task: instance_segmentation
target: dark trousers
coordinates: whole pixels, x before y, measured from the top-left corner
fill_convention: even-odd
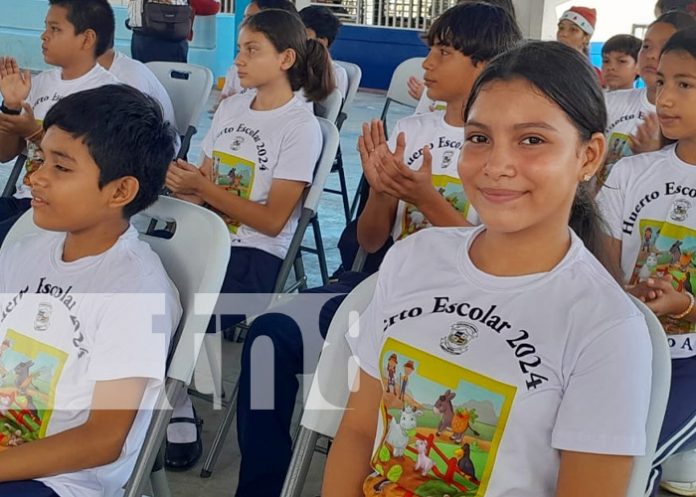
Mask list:
[[[19,199],[11,197],[9,198],[0,198],[0,246],[2,243],[15,222],[31,207],[31,199]]]
[[[58,494],[42,483],[34,480],[22,480],[24,481],[19,481],[0,483],[0,496],[15,497],[59,497]]]
[[[142,34],[137,31],[133,31],[131,41],[131,54],[133,58],[144,63],[154,61],[187,62],[188,46],[188,40],[174,41],[166,40]]]
[[[672,360],[672,374],[670,392],[664,420],[657,447],[656,456],[650,476],[647,495],[656,496],[658,491],[661,474],[661,464],[671,455],[696,449],[696,396],[693,389],[696,385],[696,357],[689,358]]]
[[[239,294],[264,293],[269,294],[273,292],[276,280],[283,261],[279,258],[267,252],[258,249],[245,247],[231,247],[230,258],[220,294]],[[207,333],[214,333],[216,329],[216,317],[220,314],[220,330],[227,330],[246,319],[246,315],[232,314],[227,314],[223,304],[219,302],[215,309],[215,313],[208,325]]]
[[[365,273],[343,273],[341,281],[318,288],[308,290],[304,293],[331,293],[340,294],[325,302],[319,314],[319,333],[303,333],[293,319],[282,313],[271,313],[258,317],[251,326],[243,346],[237,410],[237,427],[241,458],[239,481],[236,497],[274,497],[280,494],[291,456],[291,444],[290,425],[299,384],[296,375],[314,371],[331,320],[347,294],[369,275]],[[273,346],[273,358],[253,357],[252,347],[257,338],[271,341]],[[252,409],[252,399],[267,398],[272,396],[273,409]],[[271,384],[274,392],[267,392]]]

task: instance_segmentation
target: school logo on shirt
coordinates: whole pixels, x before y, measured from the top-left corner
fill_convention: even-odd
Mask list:
[[[456,322],[451,326],[448,334],[441,338],[440,345],[443,350],[454,355],[460,355],[467,351],[472,340],[476,339],[478,336],[478,330],[474,325],[466,322]]]
[[[679,199],[674,202],[671,210],[669,215],[670,219],[674,221],[681,222],[685,221],[688,216],[688,212],[692,205],[690,202],[684,199]]]
[[[50,320],[53,309],[51,304],[47,302],[41,302],[38,306],[37,314],[35,318],[34,325],[34,330],[38,332],[45,331],[50,327]]]
[[[237,136],[233,141],[230,146],[231,151],[236,151],[240,149],[242,144],[244,143],[244,138],[240,136]]]
[[[442,160],[442,167],[443,169],[447,168],[452,164],[454,156],[454,151],[449,150],[451,151],[448,151],[444,152]]]

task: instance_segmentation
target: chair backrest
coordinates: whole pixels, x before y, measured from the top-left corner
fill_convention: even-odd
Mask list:
[[[420,57],[416,57],[405,60],[397,66],[393,73],[387,93],[387,99],[391,100],[403,105],[415,108],[419,102],[409,95],[407,84],[409,77],[414,76],[422,79],[424,71],[421,65],[426,58]]]
[[[192,377],[203,336],[211,314],[195,313],[196,294],[213,294],[213,304],[220,290],[229,258],[229,231],[220,216],[205,208],[169,197],[162,196],[150,207],[133,218],[133,224],[146,226],[150,218],[176,222],[176,227],[170,239],[155,237],[141,233],[140,238],[147,241],[160,258],[166,271],[178,290],[183,311],[183,315],[172,343],[167,376],[188,384]],[[33,213],[31,209],[14,224],[3,243],[11,242],[24,235],[41,230],[33,223]],[[205,250],[201,252],[201,240],[205,240]],[[147,221],[139,224],[139,216]]]
[[[305,428],[329,437],[333,438],[338,430],[358,367],[354,360],[345,335],[348,330],[357,332],[357,327],[352,329],[358,315],[364,311],[372,299],[377,280],[377,272],[360,283],[345,299],[336,312],[329,327],[324,345],[305,404],[301,424]]]
[[[361,80],[362,74],[361,68],[357,65],[352,63],[341,61],[333,61],[337,64],[341,66],[346,70],[348,81],[348,90],[345,96],[342,108],[342,112],[348,113],[358,91]]]
[[[635,304],[644,315],[649,331],[652,347],[652,375],[650,403],[646,428],[646,452],[644,456],[635,459],[632,471],[627,497],[643,497],[645,492],[666,408],[670,388],[671,372],[671,360],[669,348],[664,330],[659,320],[648,307],[637,299],[631,297]]]
[[[177,128],[182,136],[186,134],[189,127],[195,128],[212,90],[213,80],[213,75],[209,68],[197,65],[177,62],[170,62],[154,61],[146,64],[165,88],[173,104]]]
[[[278,275],[274,292],[279,294],[283,291],[286,282],[300,249],[306,228],[316,213],[326,181],[330,173],[339,146],[339,132],[334,122],[324,118],[317,117],[322,132],[322,149],[314,173],[313,180],[304,197],[301,216]]]
[[[19,178],[24,167],[25,163],[27,159],[26,155],[23,153],[16,158],[9,175],[6,183],[0,196],[2,198],[8,198],[13,196],[16,190],[16,185]]]
[[[343,102],[343,98],[340,91],[335,88],[324,100],[314,103],[314,114],[318,117],[324,118],[332,123],[335,123],[340,113]]]

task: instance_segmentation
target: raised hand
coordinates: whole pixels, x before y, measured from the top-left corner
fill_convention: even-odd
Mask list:
[[[13,115],[0,113],[0,131],[7,134],[10,134],[26,138],[36,134],[41,127],[36,121],[31,107],[26,101],[21,104],[23,111],[20,115]]]
[[[165,182],[166,187],[178,196],[198,196],[202,183],[211,181],[197,167],[183,160],[179,159],[172,162],[168,170]]]
[[[421,98],[425,88],[424,82],[414,76],[408,78],[407,84],[408,92],[410,96],[417,100]]]
[[[634,134],[630,135],[630,147],[634,154],[644,153],[659,150],[662,144],[661,139],[661,135],[658,117],[654,112],[647,115],[644,121],[639,126]]]
[[[368,123],[364,123],[362,127],[362,134],[358,140],[358,151],[360,155],[361,162],[366,179],[373,190],[378,193],[383,193],[383,185],[381,184],[378,172],[381,167],[380,160],[380,151],[389,151],[383,124],[380,120],[375,119]]]
[[[6,107],[11,109],[20,110],[22,106],[22,102],[28,97],[31,87],[31,74],[29,70],[21,71],[15,59],[11,57],[0,57],[0,90]]]

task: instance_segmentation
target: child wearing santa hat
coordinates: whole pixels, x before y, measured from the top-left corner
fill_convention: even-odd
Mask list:
[[[586,7],[574,6],[562,14],[558,24],[557,41],[558,41],[589,56],[589,43],[595,28],[596,23],[597,13],[595,9]]]

